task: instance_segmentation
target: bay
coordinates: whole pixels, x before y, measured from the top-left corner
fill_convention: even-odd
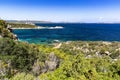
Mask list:
[[[41,43],[43,44],[56,42],[61,41],[79,41],[77,40],[84,41],[120,41],[120,24],[108,24],[102,23],[104,24],[89,23],[83,24],[85,23],[40,23],[35,25],[39,26],[43,26],[47,28],[44,29],[16,29],[12,31],[18,36],[19,40],[24,41],[31,43],[35,43],[37,44]],[[60,27],[59,26],[64,28],[56,28],[58,27],[56,26]],[[50,28],[48,30],[47,26],[48,27]]]

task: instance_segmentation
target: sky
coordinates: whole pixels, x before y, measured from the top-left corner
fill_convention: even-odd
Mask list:
[[[44,21],[61,22],[120,22],[120,0],[0,0],[0,18],[7,20],[37,20]]]

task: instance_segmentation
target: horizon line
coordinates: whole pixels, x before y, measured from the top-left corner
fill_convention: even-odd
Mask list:
[[[37,22],[43,22],[48,23],[46,22],[51,23],[111,23],[109,24],[114,23],[120,24],[120,22],[104,22],[100,21],[96,22],[91,22],[85,21],[87,22],[83,21],[72,21],[74,22],[70,21],[49,21],[45,20],[47,21],[41,20],[31,20],[27,19],[29,20],[23,19],[20,20],[16,19],[5,19],[6,22],[7,21],[19,21],[17,22],[22,21],[37,21],[35,22],[39,21]],[[0,19],[3,20],[4,20],[4,19]]]

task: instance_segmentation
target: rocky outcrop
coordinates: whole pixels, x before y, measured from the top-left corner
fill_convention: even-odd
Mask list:
[[[34,75],[37,76],[42,73],[44,73],[48,71],[53,71],[57,68],[59,67],[60,60],[54,53],[50,53],[48,57],[48,60],[45,61],[44,65],[40,63],[39,62],[38,60],[35,64],[34,62],[33,70],[32,70]]]
[[[34,76],[38,76],[41,72],[41,66],[38,61],[35,63],[34,63],[32,71],[33,71]]]
[[[4,78],[7,76],[12,74],[11,71],[11,62],[10,61],[6,62],[5,62],[1,60],[0,61],[0,80],[6,80]]]
[[[45,64],[48,69],[48,70],[52,71],[56,69],[59,65],[60,60],[59,60],[57,56],[56,57],[54,53],[51,53],[49,56],[49,60],[47,60],[46,59]]]
[[[0,37],[1,38],[2,38],[1,34]]]

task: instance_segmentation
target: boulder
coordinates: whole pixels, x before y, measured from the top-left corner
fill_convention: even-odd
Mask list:
[[[41,70],[41,66],[36,62],[36,64],[35,62],[32,70],[34,75],[34,76],[38,76],[40,74]]]
[[[2,38],[1,34],[0,37],[1,38]]]
[[[57,68],[58,68],[60,60],[59,59],[54,53],[50,53],[48,57],[48,60],[46,60],[44,65],[40,63],[38,62],[40,61],[37,61],[34,63],[32,71],[33,71],[34,76],[36,76],[36,77],[42,73],[46,73],[48,71],[53,71]]]
[[[59,65],[60,60],[59,59],[57,56],[56,57],[54,53],[50,53],[49,58],[49,60],[46,60],[45,63],[46,68],[51,71],[55,70]]]

